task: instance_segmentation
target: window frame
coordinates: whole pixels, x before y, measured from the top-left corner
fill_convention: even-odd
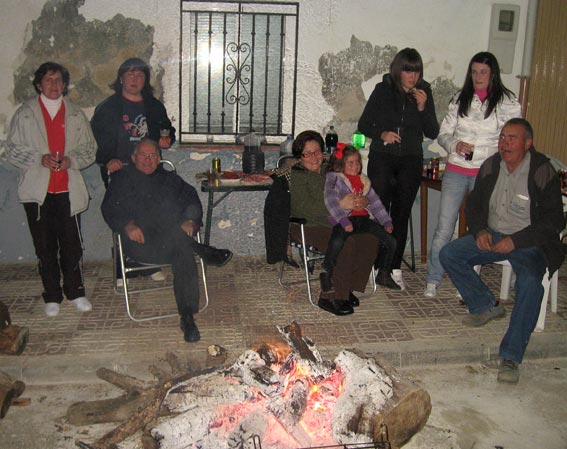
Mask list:
[[[299,23],[299,2],[246,1],[234,0],[215,1],[209,0],[180,0],[179,84],[179,125],[178,134],[180,143],[234,143],[236,136],[248,133],[251,129],[265,136],[268,143],[280,142],[284,136],[295,133]],[[215,96],[217,105],[211,103],[211,91],[216,88],[211,86],[211,58],[205,70],[199,70],[197,53],[199,45],[190,45],[199,39],[199,33],[208,34],[208,54],[210,59],[213,28],[213,16],[224,15],[222,72],[222,95]],[[271,17],[281,21],[278,34],[280,46],[277,63],[270,64],[270,21]],[[263,37],[269,42],[263,47],[259,47],[258,53],[264,52],[265,65],[261,76],[254,77],[254,68],[263,61],[254,63],[254,41]],[[245,48],[246,42],[240,28],[246,16],[252,16],[252,47]],[[238,31],[237,42],[226,42],[228,16],[235,18]],[[256,17],[265,17],[267,26],[263,34],[256,38]],[[199,104],[203,81],[196,81],[199,77],[204,80],[207,98],[204,111]],[[268,80],[274,78],[274,74],[279,77],[278,91],[274,94]],[[260,83],[260,99],[259,103],[254,103],[254,84]],[[198,30],[200,20],[209,15],[208,28],[203,31]],[[221,122],[220,131],[213,129],[216,122],[210,118],[213,114]],[[245,51],[252,60],[251,76],[245,74],[246,69],[250,70],[250,61],[246,62]],[[235,103],[230,105],[228,95],[230,88],[238,94],[230,99]],[[224,123],[227,108],[231,108],[228,115],[231,123]],[[236,57],[232,58],[227,48],[232,44],[231,50],[235,51]],[[199,120],[192,120],[204,114],[207,118]],[[226,70],[232,62],[231,73]],[[241,90],[250,96],[240,95]],[[198,73],[192,80],[191,73]],[[274,95],[278,95],[277,106],[275,100]],[[255,113],[260,108],[264,113]],[[277,72],[271,68],[277,65]],[[272,113],[277,108],[277,114]],[[217,108],[212,112],[211,107]]]

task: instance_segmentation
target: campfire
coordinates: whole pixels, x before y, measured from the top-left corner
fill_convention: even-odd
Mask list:
[[[340,352],[334,361],[323,360],[312,341],[302,336],[300,327],[294,323],[279,330],[287,343],[265,343],[255,350],[248,350],[229,366],[195,376],[182,375],[164,382],[164,373],[157,373],[162,379],[161,385],[153,388],[143,386],[135,378],[135,387],[145,391],[161,391],[161,396],[148,400],[148,408],[156,409],[154,415],[142,420],[141,428],[130,431],[145,430],[146,438],[144,448],[177,449],[188,448],[201,449],[285,449],[331,447],[381,448],[398,447],[389,443],[386,425],[396,432],[394,443],[398,445],[406,441],[425,424],[430,412],[430,400],[426,392],[388,372],[373,359],[365,358],[346,350]],[[92,445],[77,441],[78,447],[102,449],[118,447],[117,429],[125,430],[126,422]],[[66,415],[70,418],[88,414],[93,417],[92,402],[72,405]],[[121,375],[107,371],[103,377],[132,394],[130,382]],[[137,417],[131,416],[129,421],[135,421]]]

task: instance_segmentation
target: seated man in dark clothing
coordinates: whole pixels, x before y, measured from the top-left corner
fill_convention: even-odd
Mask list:
[[[160,155],[157,143],[149,139],[144,139],[137,144],[131,158],[133,163],[114,174],[105,195],[101,209],[105,220],[112,230],[122,235],[126,253],[136,261],[150,263],[171,263],[174,280],[174,291],[184,337],[187,342],[197,342],[200,338],[199,331],[192,316],[199,311],[199,290],[195,254],[199,255],[208,265],[223,266],[231,259],[232,253],[228,250],[222,250],[199,244],[192,238],[201,226],[202,206],[196,190],[175,173],[159,169]]]

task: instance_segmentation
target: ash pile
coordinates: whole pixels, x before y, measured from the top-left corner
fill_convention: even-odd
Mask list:
[[[353,445],[384,441],[383,428],[387,425],[392,449],[400,447],[425,426],[431,410],[431,401],[427,392],[399,375],[384,363],[346,350],[341,351],[333,361],[323,360],[313,342],[303,335],[299,324],[294,323],[279,329],[283,341],[263,344],[255,350],[247,350],[230,365],[197,375],[189,375],[176,367],[176,361],[169,357],[172,373],[154,372],[159,381],[155,386],[105,370],[105,379],[125,390],[124,400],[132,396],[131,384],[140,390],[138,396],[146,395],[146,407],[141,403],[134,404],[132,415],[118,427],[93,443],[77,442],[77,446],[86,449],[139,448],[140,437],[144,449],[215,449],[222,448],[287,449]],[[86,424],[76,417],[97,415],[90,405],[101,406],[101,400],[71,405],[67,415],[78,424]]]

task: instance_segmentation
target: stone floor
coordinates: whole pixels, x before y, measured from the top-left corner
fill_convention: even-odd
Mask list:
[[[302,326],[305,334],[313,339],[324,356],[334,358],[340,349],[353,348],[367,355],[384,357],[396,367],[403,368],[414,365],[448,363],[466,363],[494,358],[508,323],[508,318],[474,329],[463,327],[460,320],[468,313],[456,298],[456,291],[448,279],[443,282],[437,298],[429,299],[422,296],[426,267],[418,264],[415,274],[406,269],[403,274],[408,289],[400,293],[380,288],[371,296],[363,299],[353,315],[337,317],[310,305],[307,299],[305,285],[284,289],[277,282],[279,266],[267,265],[262,258],[235,257],[226,267],[208,269],[208,283],[211,300],[208,308],[196,317],[202,336],[200,343],[185,344],[177,317],[142,323],[133,322],[126,315],[123,297],[113,290],[111,261],[89,262],[85,264],[85,282],[93,307],[92,313],[79,314],[70,303],[64,302],[59,316],[52,318],[45,317],[40,281],[34,264],[3,264],[0,273],[0,300],[8,306],[14,323],[31,329],[27,349],[19,357],[0,356],[1,370],[27,382],[68,382],[89,380],[99,367],[112,368],[138,376],[169,351],[202,368],[207,362],[207,347],[215,343],[226,349],[230,360],[263,342],[278,338],[277,326],[296,321]],[[548,313],[544,332],[532,335],[526,359],[563,357],[567,355],[567,274],[559,273],[558,314]],[[134,303],[134,313],[143,316],[159,313],[176,313],[172,290],[140,294]],[[494,265],[483,268],[482,276],[496,293],[499,288],[502,267]],[[135,282],[151,285],[156,283],[146,278]],[[513,299],[505,304],[509,313],[513,306]],[[300,271],[290,271],[290,275],[299,279]],[[171,280],[171,273],[166,270],[167,278]],[[314,283],[315,296],[319,287]]]

